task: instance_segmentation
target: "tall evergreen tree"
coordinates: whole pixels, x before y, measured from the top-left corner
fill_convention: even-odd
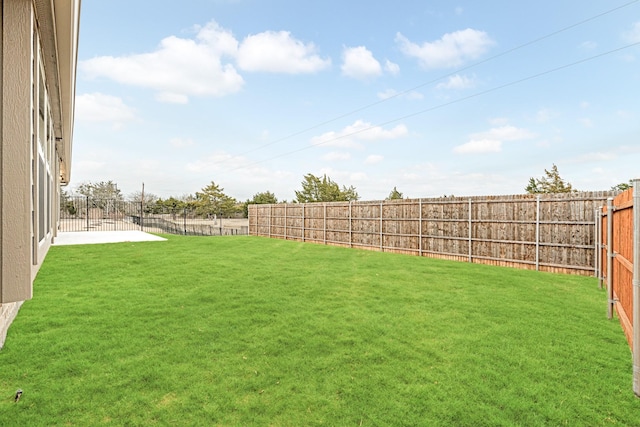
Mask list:
[[[236,199],[225,194],[219,185],[212,181],[211,183],[197,192],[195,197],[196,213],[203,216],[213,215],[230,216],[237,212],[237,203]]]
[[[552,193],[564,193],[577,192],[570,183],[562,179],[558,170],[557,166],[553,163],[551,170],[545,169],[545,175],[541,178],[537,179],[533,177],[529,179],[529,182],[525,189],[529,194]]]
[[[311,174],[306,174],[302,183],[302,190],[295,192],[297,203],[322,202],[345,201],[354,201],[360,198],[354,186],[347,187],[345,186],[341,187],[324,174],[321,178]]]
[[[394,186],[393,190],[390,193],[386,200],[393,200],[402,199],[404,198],[403,193],[398,191],[396,187]]]

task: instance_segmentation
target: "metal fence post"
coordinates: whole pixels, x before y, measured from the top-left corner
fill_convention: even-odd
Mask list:
[[[632,281],[633,287],[633,313],[632,327],[633,373],[633,389],[636,396],[640,396],[640,179],[636,179],[632,181],[633,189],[633,277]]]
[[[187,235],[187,220],[186,222],[187,216],[187,210],[186,205],[183,209],[183,221],[184,235]]]
[[[383,208],[384,210],[383,203],[385,202],[380,202],[380,221],[379,225],[380,229],[380,251],[384,251],[384,242],[383,223]]]
[[[614,255],[613,250],[613,214],[614,216],[613,198],[609,197],[607,200],[607,274],[606,278],[608,299],[607,308],[607,315],[608,319],[612,319],[613,315],[613,259]]]
[[[472,223],[472,200],[470,197],[468,200],[468,238],[469,242],[468,249],[468,262],[471,263],[473,262],[473,233],[472,228],[473,230]]]
[[[323,203],[323,242],[326,246],[327,242],[327,240],[326,236],[327,232],[327,207],[326,203]]]
[[[422,236],[423,232],[422,215],[422,199],[419,199],[419,256],[423,256],[423,247]]]
[[[536,247],[536,271],[539,271],[540,267],[540,201],[541,197],[539,193],[536,198],[536,243],[535,241]]]
[[[352,201],[349,201],[349,210],[348,214],[349,218],[349,246],[352,247],[353,247],[353,241],[352,222]]]
[[[88,232],[90,227],[89,210],[89,196],[86,196],[86,229]]]

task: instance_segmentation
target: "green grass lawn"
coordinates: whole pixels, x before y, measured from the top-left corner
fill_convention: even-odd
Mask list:
[[[556,426],[640,425],[640,400],[633,395],[631,354],[618,322],[606,320],[606,296],[593,278],[551,274],[246,236],[220,238],[167,236],[167,242],[52,247],[34,284],[34,299],[25,303],[11,328],[4,348],[0,352],[0,425],[33,426],[67,425],[378,426]],[[12,399],[18,387],[25,392],[17,404]]]

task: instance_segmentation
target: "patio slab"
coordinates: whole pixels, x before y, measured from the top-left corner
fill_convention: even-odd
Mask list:
[[[165,241],[166,239],[155,235],[135,230],[127,231],[89,231],[67,232],[60,232],[56,238],[53,245],[56,246],[70,245],[93,244],[113,243],[132,242],[155,241]]]

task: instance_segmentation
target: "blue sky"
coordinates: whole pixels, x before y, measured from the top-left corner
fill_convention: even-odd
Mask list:
[[[214,180],[229,195],[243,201],[262,191],[271,191],[281,200],[293,200],[305,174],[327,175],[342,186],[354,186],[363,200],[385,199],[395,186],[407,197],[462,196],[523,193],[530,177],[540,177],[556,163],[563,178],[580,190],[602,190],[640,176],[640,1],[617,0],[512,2],[504,0],[468,1],[350,1],[166,0],[83,0],[82,9],[71,190],[84,182],[115,180],[125,195],[141,189],[162,197],[191,195]]]

